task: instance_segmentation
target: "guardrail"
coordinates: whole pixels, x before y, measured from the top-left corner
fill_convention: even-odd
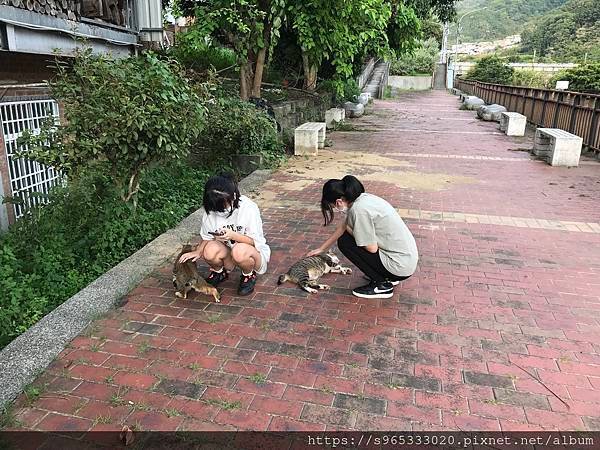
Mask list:
[[[557,128],[567,131],[583,138],[584,145],[596,151],[600,151],[600,95],[576,92],[501,85],[458,79],[454,83],[455,87],[466,93],[480,97],[487,103],[495,103],[505,106],[507,110],[517,112],[526,116],[529,122],[541,127]]]

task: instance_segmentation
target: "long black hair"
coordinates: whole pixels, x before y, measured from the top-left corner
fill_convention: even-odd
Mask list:
[[[365,190],[363,184],[355,177],[351,175],[347,175],[342,179],[330,179],[324,184],[321,202],[321,210],[325,220],[324,226],[326,226],[333,221],[334,215],[333,206],[337,200],[341,198],[350,203],[354,202]]]
[[[229,173],[221,173],[210,178],[205,185],[203,199],[203,206],[206,213],[215,212],[225,212],[227,208],[231,208],[229,216],[239,207],[240,193],[237,183],[233,175]]]

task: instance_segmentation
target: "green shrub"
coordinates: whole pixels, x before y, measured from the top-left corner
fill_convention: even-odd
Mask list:
[[[438,42],[433,38],[421,42],[414,52],[403,55],[391,62],[390,69],[390,75],[410,76],[426,74],[431,75],[435,68],[439,53]]]
[[[351,79],[343,80],[335,77],[334,79],[326,80],[320,83],[318,88],[320,92],[326,92],[331,94],[334,103],[339,104],[349,101],[356,101],[356,97],[360,95],[361,91],[355,79]]]
[[[189,30],[176,35],[175,45],[169,49],[168,54],[175,58],[185,67],[199,71],[211,70],[222,71],[229,69],[234,72],[236,64],[236,56],[234,51],[228,48],[222,47],[214,43],[207,37],[202,34],[202,31],[193,26]]]
[[[201,206],[203,184],[208,177],[208,172],[177,164],[149,169],[142,181],[138,207],[134,215],[122,200],[107,175],[92,170],[66,187],[56,189],[50,196],[50,203],[33,210],[0,238],[0,290],[3,294],[0,300],[0,349],[66,300],[109,269],[179,222],[183,218]]]
[[[102,165],[119,191],[122,200],[136,202],[141,175],[146,168],[164,161],[180,159],[188,154],[192,140],[202,131],[208,85],[202,93],[184,77],[180,66],[173,61],[160,59],[154,53],[145,53],[136,57],[113,59],[105,55],[92,55],[91,50],[87,49],[76,56],[70,66],[57,65],[57,76],[51,85],[53,97],[62,103],[65,119],[61,124],[55,124],[53,120],[44,124],[39,135],[31,132],[25,133],[21,141],[29,146],[21,148],[21,156],[52,166],[68,174],[71,178],[79,176],[92,165]]]
[[[576,91],[596,93],[600,92],[600,63],[592,63],[588,64],[582,65],[559,72],[552,77],[548,83],[549,87],[553,89],[556,85],[556,81],[563,80],[569,80],[569,86],[568,90],[572,91]]]
[[[514,71],[513,78],[511,84],[515,86],[519,86],[539,88],[543,88],[547,85],[548,77],[542,72],[529,69],[518,69]]]
[[[257,155],[262,155],[268,165],[274,164],[285,155],[283,145],[277,131],[277,127],[273,119],[250,103],[236,98],[223,98],[213,105],[207,118],[207,128],[200,136],[192,153],[195,162],[207,166],[213,167],[229,163],[231,156],[244,154]]]
[[[506,64],[501,59],[494,55],[490,55],[480,59],[472,69],[466,74],[465,79],[474,80],[487,83],[510,85],[512,81],[514,69]]]

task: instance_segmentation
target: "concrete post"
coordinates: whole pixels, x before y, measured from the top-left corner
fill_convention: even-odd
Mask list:
[[[499,127],[501,131],[505,132],[507,136],[524,136],[526,127],[527,119],[525,116],[517,113],[506,112],[502,112],[500,119],[500,125]]]
[[[339,123],[345,120],[345,110],[341,108],[333,108],[326,111],[325,116],[326,127],[330,129],[334,127],[336,123]]]
[[[7,208],[9,204],[0,203],[0,232],[7,230],[9,225],[8,212]],[[0,200],[4,198],[4,192],[2,174],[0,171]]]

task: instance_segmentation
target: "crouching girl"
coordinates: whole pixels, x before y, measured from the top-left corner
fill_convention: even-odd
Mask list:
[[[239,266],[241,273],[238,294],[244,296],[253,292],[258,274],[266,273],[271,252],[263,233],[263,226],[258,206],[249,198],[240,194],[237,184],[230,174],[222,174],[211,178],[205,183],[203,206],[206,213],[202,222],[200,234],[202,240],[194,251],[181,255],[180,262],[202,259],[210,266],[210,272],[206,279],[208,283],[215,287],[228,278],[230,272]]]

